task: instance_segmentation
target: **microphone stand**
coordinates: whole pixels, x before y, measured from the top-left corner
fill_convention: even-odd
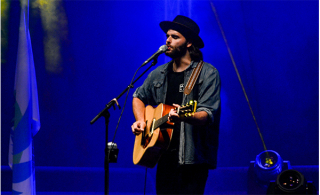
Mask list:
[[[109,110],[111,107],[112,106],[113,106],[115,110],[115,106],[114,104],[116,103],[120,110],[120,107],[117,100],[131,88],[133,88],[135,83],[153,66],[157,63],[157,58],[155,58],[150,66],[135,80],[115,98],[110,101],[106,106],[99,114],[95,116],[95,118],[90,121],[91,126],[93,124],[102,116],[105,118],[106,139],[105,154],[104,166],[105,174],[105,193],[106,195],[109,194],[109,164],[110,158],[109,160],[108,138],[108,127],[110,115]],[[141,65],[140,69],[142,67]]]

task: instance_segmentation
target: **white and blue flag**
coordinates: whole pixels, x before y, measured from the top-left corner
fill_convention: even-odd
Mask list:
[[[15,77],[15,84],[14,88],[15,100],[15,110],[14,125],[11,130],[9,152],[9,165],[11,168],[13,173],[12,190],[13,194],[26,194],[31,195],[36,194],[35,183],[35,170],[33,158],[33,136],[40,130],[40,121],[37,88],[35,70],[32,50],[29,29],[29,4],[28,0],[21,0],[21,13],[19,33],[19,38],[17,58]]]

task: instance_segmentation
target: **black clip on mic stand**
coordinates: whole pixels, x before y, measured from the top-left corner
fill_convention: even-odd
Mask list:
[[[135,83],[153,66],[156,65],[157,61],[157,57],[156,59],[155,57],[151,65],[135,80],[121,93],[115,98],[110,101],[106,106],[90,123],[91,125],[94,123],[102,116],[105,118],[106,136],[105,158],[104,164],[105,176],[105,194],[107,195],[109,192],[109,163],[110,159],[109,158],[108,139],[108,128],[109,120],[110,116],[109,109],[112,105],[113,106],[115,110],[115,106],[114,104],[116,103],[120,110],[121,108],[119,105],[117,100],[131,88],[133,88]],[[143,66],[140,66],[138,70],[142,67]]]

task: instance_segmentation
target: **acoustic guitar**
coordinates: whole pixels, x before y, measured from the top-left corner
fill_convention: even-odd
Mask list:
[[[150,168],[154,167],[158,161],[161,155],[169,146],[172,136],[174,123],[168,121],[168,116],[171,109],[177,109],[177,114],[181,117],[189,117],[193,115],[196,110],[197,102],[195,101],[191,101],[186,105],[179,107],[181,108],[176,108],[170,105],[160,104],[156,107],[148,105],[145,109],[146,128],[142,133],[136,136],[134,145],[133,156],[133,163]]]

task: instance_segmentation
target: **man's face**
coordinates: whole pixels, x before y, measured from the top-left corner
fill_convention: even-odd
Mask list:
[[[168,50],[165,53],[165,54],[173,59],[184,56],[185,55],[187,51],[187,47],[191,47],[191,43],[188,43],[183,35],[177,31],[171,29],[167,31],[167,35],[166,45],[168,46]]]

